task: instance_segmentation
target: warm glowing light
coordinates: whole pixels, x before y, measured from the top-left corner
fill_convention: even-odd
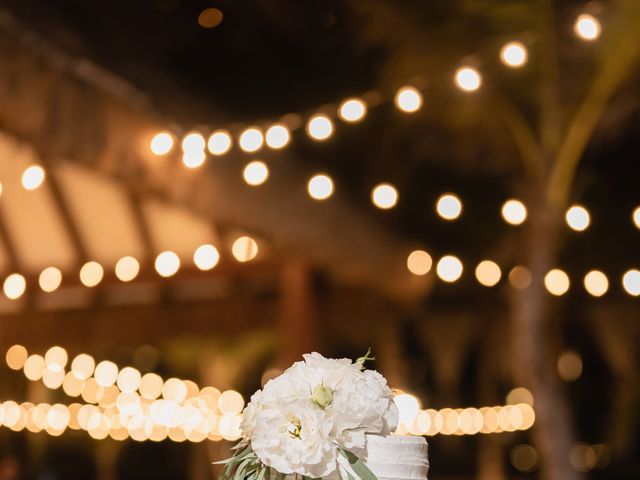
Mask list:
[[[397,189],[392,185],[387,183],[383,183],[377,185],[372,191],[372,201],[375,206],[381,209],[390,209],[396,206],[398,199],[399,195]]]
[[[218,399],[218,407],[220,411],[224,414],[229,415],[236,415],[241,413],[244,406],[244,400],[241,394],[236,391],[232,390],[229,390],[222,392]]]
[[[454,194],[444,194],[437,199],[436,210],[438,215],[447,220],[454,220],[458,218],[461,214],[462,210],[462,204],[459,198]]]
[[[328,139],[333,133],[334,129],[333,123],[330,118],[325,115],[321,114],[316,114],[310,118],[307,124],[306,129],[309,136],[314,139],[320,141]]]
[[[361,121],[365,116],[367,112],[367,107],[363,100],[355,98],[351,98],[344,101],[340,106],[338,110],[338,114],[341,119],[346,122],[351,123],[355,123]]]
[[[95,360],[90,355],[86,354],[78,354],[74,359],[71,364],[71,372],[77,379],[82,380],[87,380],[93,374],[95,367]]]
[[[28,353],[25,347],[17,344],[12,346],[7,350],[5,359],[8,366],[13,370],[20,370],[23,368],[26,361],[28,357]]]
[[[15,273],[10,275],[5,279],[3,287],[4,293],[9,299],[16,299],[22,296],[26,289],[26,281],[24,277],[19,274]]]
[[[29,167],[25,169],[22,175],[22,183],[23,187],[27,190],[32,190],[36,189],[41,186],[45,179],[45,172],[43,168],[39,166],[35,165]]]
[[[534,399],[532,393],[527,389],[523,387],[517,387],[510,391],[506,398],[506,403],[511,405],[522,404],[526,404],[532,406],[534,405]]]
[[[123,392],[128,393],[133,393],[139,388],[141,380],[141,373],[136,369],[132,367],[124,367],[118,374],[116,383],[118,388]]]
[[[408,255],[407,262],[407,268],[412,274],[420,276],[425,275],[431,270],[432,266],[432,259],[430,255],[425,251],[421,250],[415,250]]]
[[[118,279],[123,282],[127,282],[131,281],[136,278],[139,273],[140,269],[140,265],[137,259],[131,256],[126,256],[119,259],[115,267],[115,273]]]
[[[215,246],[209,244],[205,244],[200,246],[195,250],[193,260],[197,268],[203,271],[207,271],[212,269],[218,264],[220,257],[219,253]]]
[[[26,360],[23,368],[26,378],[32,381],[36,381],[42,378],[46,365],[45,360],[42,356],[38,355],[30,355]]]
[[[243,177],[246,183],[251,186],[258,186],[264,183],[268,178],[269,174],[269,170],[267,166],[264,162],[256,160],[251,162],[246,165],[243,171]]]
[[[525,444],[515,445],[510,454],[510,459],[513,466],[519,471],[526,473],[530,473],[534,471],[538,465],[538,454],[534,447]]]
[[[218,130],[213,132],[210,136],[208,140],[207,146],[210,153],[214,155],[219,156],[226,154],[230,150],[232,145],[232,141],[231,136],[228,131],[224,130]]]
[[[566,381],[575,381],[581,377],[583,369],[583,364],[581,356],[577,353],[573,351],[568,351],[562,353],[559,357],[557,363],[558,372],[561,378]]]
[[[516,266],[509,272],[509,281],[513,287],[518,289],[523,290],[529,287],[531,283],[532,279],[531,273],[526,267],[522,266]]]
[[[97,285],[102,281],[104,273],[103,268],[100,264],[94,261],[90,261],[83,265],[80,271],[80,279],[83,284],[88,287],[93,287]]]
[[[604,295],[608,290],[609,286],[609,282],[607,276],[602,272],[597,270],[593,270],[585,275],[584,280],[584,286],[588,293],[596,297],[600,297]]]
[[[205,138],[199,133],[195,132],[191,132],[184,137],[182,141],[182,149],[184,153],[191,152],[203,152],[206,146]]]
[[[146,373],[141,379],[139,389],[140,393],[143,398],[150,400],[154,400],[159,397],[162,392],[163,384],[162,378],[158,375],[154,373]]]
[[[420,406],[418,399],[414,396],[409,394],[404,393],[394,396],[394,402],[398,408],[399,414],[399,421],[408,424],[414,420],[417,416],[419,412]]]
[[[152,139],[150,143],[150,148],[152,152],[156,155],[160,156],[168,154],[172,150],[174,143],[174,139],[172,134],[165,131],[156,134]]]
[[[587,472],[593,469],[597,464],[598,460],[596,452],[592,446],[585,443],[580,443],[573,446],[572,447],[569,453],[569,459],[571,464],[574,469],[580,472]]]
[[[559,269],[553,269],[546,274],[544,280],[545,286],[550,293],[554,295],[559,296],[563,295],[569,290],[570,286],[570,280],[567,274],[563,271]]]
[[[423,97],[419,90],[411,86],[407,86],[399,89],[395,96],[394,102],[397,108],[402,111],[408,113],[413,113],[419,110],[423,103]]]
[[[588,211],[583,206],[579,205],[574,205],[567,210],[565,217],[567,223],[570,228],[576,231],[580,232],[585,230],[589,227],[590,223],[590,215]]]
[[[104,388],[109,387],[115,383],[117,379],[118,375],[118,370],[117,366],[112,362],[106,360],[99,363],[95,368],[94,377],[96,382],[99,386]]]
[[[164,251],[157,256],[155,262],[155,268],[158,274],[163,277],[170,277],[176,274],[180,267],[180,260],[178,256],[175,252],[169,251]]]
[[[517,41],[507,43],[503,46],[500,52],[500,58],[503,64],[510,67],[515,68],[521,67],[526,64],[528,57],[528,53],[524,44]]]
[[[490,287],[494,286],[500,281],[502,273],[500,267],[494,262],[489,260],[485,260],[480,262],[476,268],[475,273],[477,279],[479,283],[485,286]]]
[[[502,207],[501,212],[502,216],[507,223],[514,225],[519,225],[523,223],[527,217],[527,210],[525,206],[520,200],[510,199],[505,202]]]
[[[640,229],[640,206],[633,211],[632,216],[633,223],[635,224],[636,228]]]
[[[41,289],[45,292],[52,292],[56,290],[60,285],[62,280],[62,275],[61,271],[57,268],[53,267],[48,267],[42,271],[39,277],[39,285]]]
[[[62,430],[66,429],[69,423],[70,419],[70,414],[68,409],[65,405],[59,404],[55,404],[49,409],[46,416],[48,425],[52,428],[58,430]]]
[[[255,240],[248,236],[242,236],[235,240],[232,246],[232,253],[236,260],[241,262],[245,262],[249,261],[253,259],[257,256],[258,252],[258,246]]]
[[[263,146],[264,138],[262,132],[258,128],[254,127],[250,127],[242,132],[239,138],[239,144],[241,149],[246,152],[250,153],[258,151]]]
[[[175,402],[181,402],[185,400],[187,394],[187,390],[186,386],[183,381],[176,378],[169,378],[164,384],[162,390],[162,395],[164,399]]]
[[[316,200],[325,200],[329,198],[333,194],[334,188],[334,184],[332,178],[325,174],[316,174],[308,181],[307,188],[310,197]]]
[[[588,14],[582,14],[578,16],[574,25],[574,31],[578,37],[586,41],[592,41],[597,39],[601,33],[601,25],[598,19]]]
[[[285,147],[289,144],[291,136],[289,130],[285,125],[281,124],[273,124],[266,132],[265,139],[267,146],[273,149],[281,149]]]
[[[204,150],[190,150],[183,152],[182,161],[185,166],[190,169],[198,168],[203,165],[206,159],[206,155]]]
[[[201,12],[198,17],[198,24],[203,28],[207,29],[211,29],[216,27],[222,23],[223,19],[223,15],[222,11],[216,8],[207,8]]]
[[[49,348],[45,355],[45,361],[47,368],[55,372],[62,371],[66,365],[68,360],[68,355],[65,349],[59,346],[56,346]]]
[[[458,87],[464,91],[468,92],[472,92],[477,90],[480,88],[482,80],[480,74],[476,69],[469,67],[462,67],[457,70],[455,76],[455,82]]]
[[[626,272],[623,276],[622,283],[624,288],[627,293],[633,296],[640,296],[640,271],[635,269],[631,269]]]
[[[461,276],[463,272],[463,266],[461,261],[456,257],[452,255],[448,255],[442,257],[438,262],[436,268],[436,272],[439,278],[444,281],[450,283],[457,281]]]

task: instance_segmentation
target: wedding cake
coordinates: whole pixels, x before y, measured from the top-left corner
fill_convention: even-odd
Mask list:
[[[427,444],[423,437],[391,435],[398,427],[399,413],[392,391],[383,376],[379,372],[364,368],[365,362],[374,359],[367,354],[354,362],[349,359],[328,359],[315,352],[303,356],[305,360],[297,362],[254,394],[244,410],[240,427],[242,438],[234,448],[234,456],[222,462],[225,466],[220,475],[221,480],[426,480],[428,471]]]
[[[428,456],[428,446],[424,437],[414,436],[388,435],[390,436],[367,435],[366,446],[365,463],[378,480],[426,480],[429,467]]]

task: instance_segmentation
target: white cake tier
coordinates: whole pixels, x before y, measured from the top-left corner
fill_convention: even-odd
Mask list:
[[[426,480],[429,468],[428,455],[428,446],[425,437],[393,435],[387,436],[367,435],[367,442],[365,460],[366,464],[379,480]]]

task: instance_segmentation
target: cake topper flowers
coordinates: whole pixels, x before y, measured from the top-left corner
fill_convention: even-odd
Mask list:
[[[293,475],[313,479],[376,480],[375,476],[361,460],[366,446],[365,434],[388,435],[396,429],[398,421],[398,411],[385,378],[376,371],[364,369],[364,363],[372,358],[368,353],[354,362],[349,359],[328,359],[315,352],[304,356],[304,361],[296,362],[280,376],[269,381],[263,388],[254,394],[244,411],[241,427],[242,440],[234,447],[236,454],[223,462],[225,466],[219,480],[283,480],[286,475]]]

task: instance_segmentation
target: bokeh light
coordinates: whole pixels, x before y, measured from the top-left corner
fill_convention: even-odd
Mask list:
[[[241,413],[244,406],[244,400],[242,396],[239,392],[232,390],[229,390],[222,392],[218,399],[218,407],[221,412],[226,415],[234,414],[236,415]]]
[[[398,109],[406,113],[413,113],[419,110],[423,103],[423,97],[419,90],[411,86],[405,86],[398,90],[395,96],[394,103]]]
[[[17,273],[15,273],[8,276],[5,280],[3,286],[3,290],[6,297],[13,300],[17,299],[23,295],[26,289],[26,280],[24,276]]]
[[[329,117],[323,114],[317,114],[312,116],[307,123],[306,130],[308,134],[312,139],[320,141],[328,139],[333,134],[334,130],[333,123]]]
[[[182,162],[186,168],[193,169],[201,167],[204,163],[206,159],[206,155],[204,150],[190,150],[183,152]]]
[[[509,281],[512,286],[517,289],[523,290],[529,287],[532,281],[531,272],[526,267],[522,266],[515,266],[509,273]]]
[[[509,392],[506,399],[507,404],[513,405],[520,404],[526,404],[532,406],[534,405],[534,398],[531,392],[527,388],[521,387],[516,387]]]
[[[7,350],[5,358],[7,365],[13,370],[20,370],[23,368],[26,361],[28,357],[28,353],[25,347],[17,344],[12,346]]]
[[[193,258],[194,263],[198,269],[203,271],[207,271],[212,269],[218,264],[220,257],[219,253],[216,247],[210,244],[205,244],[200,246],[195,250]]]
[[[500,57],[502,63],[511,68],[519,68],[526,64],[528,57],[527,49],[523,43],[517,41],[513,41],[506,44],[501,48]]]
[[[307,190],[310,197],[316,200],[326,200],[333,194],[334,188],[334,183],[330,176],[326,174],[316,174],[309,179],[307,186]]]
[[[54,291],[61,285],[62,279],[62,273],[58,268],[54,267],[48,267],[41,272],[39,276],[39,285],[41,289],[45,292],[49,293]]]
[[[95,361],[91,355],[85,354],[78,354],[74,359],[71,364],[71,373],[78,379],[83,381],[88,379],[93,374],[95,367]]]
[[[436,204],[436,210],[439,216],[447,220],[453,220],[457,219],[461,215],[462,209],[462,203],[459,198],[459,197],[451,193],[441,195]]]
[[[168,154],[172,149],[174,145],[174,139],[173,135],[169,132],[164,131],[156,134],[152,139],[150,143],[150,149],[153,154],[160,156]]]
[[[491,287],[496,285],[500,281],[502,274],[500,267],[494,262],[490,260],[484,260],[478,264],[475,271],[475,275],[478,282],[484,286]]]
[[[232,246],[232,253],[235,258],[240,262],[247,262],[253,259],[257,256],[258,252],[258,246],[256,241],[252,238],[248,236],[242,236],[235,240]]]
[[[45,360],[42,356],[38,355],[30,355],[26,360],[23,368],[26,378],[32,381],[36,381],[42,378],[46,365]]]
[[[415,396],[405,393],[404,393],[394,396],[394,402],[398,408],[399,414],[399,421],[407,424],[413,421],[418,414],[420,409],[420,404],[418,400]]]
[[[261,161],[257,160],[251,162],[247,164],[243,170],[243,178],[246,183],[251,186],[258,186],[263,184],[268,178],[269,174],[269,170],[266,164]]]
[[[127,393],[133,393],[139,388],[141,380],[141,373],[136,369],[132,367],[124,367],[118,374],[116,382],[117,386],[122,392]]]
[[[632,214],[632,220],[636,228],[640,229],[640,206],[635,208]]]
[[[593,296],[600,297],[604,295],[608,290],[609,286],[609,282],[607,276],[602,272],[598,270],[592,270],[585,275],[584,280],[584,286],[587,292]]]
[[[629,269],[623,276],[622,280],[622,284],[624,289],[629,295],[634,296],[640,296],[640,271],[636,269]]]
[[[371,196],[373,204],[380,209],[389,210],[397,205],[399,195],[397,189],[392,185],[388,183],[381,183],[374,187]]]
[[[508,199],[503,205],[501,211],[502,216],[506,222],[512,225],[520,225],[526,220],[527,216],[527,210],[525,206],[521,201],[514,199]]]
[[[204,152],[206,145],[204,137],[200,133],[192,132],[184,136],[181,146],[184,153],[191,152]]]
[[[544,280],[545,286],[550,293],[556,296],[560,296],[565,294],[569,290],[570,286],[570,280],[567,274],[563,270],[557,269],[553,269],[546,274]]]
[[[166,278],[175,275],[178,271],[180,267],[180,260],[178,256],[175,252],[171,251],[164,251],[157,256],[154,265],[156,270],[159,275]]]
[[[574,31],[579,38],[586,41],[593,41],[600,37],[601,31],[601,25],[598,19],[588,14],[580,14],[577,18],[574,27]]]
[[[262,132],[256,127],[251,127],[244,130],[241,134],[239,138],[239,145],[242,150],[249,153],[255,152],[262,148],[264,142],[264,138]]]
[[[289,130],[285,125],[281,124],[275,124],[268,128],[265,135],[265,139],[267,146],[273,149],[281,149],[285,147],[289,144],[291,137]]]
[[[422,250],[415,250],[410,253],[407,259],[407,267],[410,272],[415,275],[422,276],[427,274],[431,270],[432,266],[432,258],[426,251]]]
[[[585,230],[589,227],[590,223],[590,215],[586,208],[580,205],[572,205],[567,211],[565,217],[567,223],[570,228],[576,231],[581,232]]]
[[[583,368],[582,357],[577,352],[571,351],[566,351],[561,354],[558,359],[557,364],[558,373],[563,380],[568,382],[578,380],[582,374]]]
[[[198,17],[198,24],[203,28],[207,29],[211,29],[216,27],[222,23],[224,17],[222,11],[216,8],[207,8],[201,12]]]
[[[94,377],[96,382],[99,386],[104,388],[109,387],[115,383],[117,379],[118,375],[118,369],[115,363],[105,360],[97,364],[95,368]]]
[[[34,190],[41,186],[45,179],[46,174],[42,167],[37,165],[33,165],[24,170],[22,177],[22,184],[25,190]]]
[[[531,473],[536,469],[539,460],[537,451],[530,445],[525,444],[515,445],[510,454],[510,460],[515,469],[524,473]]]
[[[468,92],[473,92],[479,89],[481,85],[482,80],[480,74],[476,69],[469,67],[461,67],[456,71],[455,76],[455,82],[458,87],[462,90]]]
[[[55,372],[62,371],[66,365],[68,361],[68,355],[66,351],[63,347],[57,346],[53,346],[46,351],[45,358],[45,363],[47,368]]]
[[[363,100],[356,98],[350,98],[341,103],[338,110],[338,114],[341,119],[346,122],[351,123],[355,123],[361,121],[365,116],[367,112],[367,107]]]
[[[207,148],[211,154],[217,156],[221,156],[227,153],[231,149],[232,145],[232,140],[231,136],[229,132],[225,130],[215,130],[210,136],[207,143]]]
[[[94,287],[99,284],[102,280],[104,275],[104,271],[102,266],[97,262],[93,261],[89,261],[82,266],[79,275],[81,283],[87,287]]]
[[[463,264],[458,258],[452,255],[446,255],[439,260],[436,267],[436,272],[439,278],[448,283],[456,282],[461,276],[463,272]]]
[[[139,273],[140,269],[140,265],[137,259],[131,256],[126,256],[119,259],[115,267],[115,272],[116,276],[119,280],[123,282],[127,282],[131,281],[135,279]]]

